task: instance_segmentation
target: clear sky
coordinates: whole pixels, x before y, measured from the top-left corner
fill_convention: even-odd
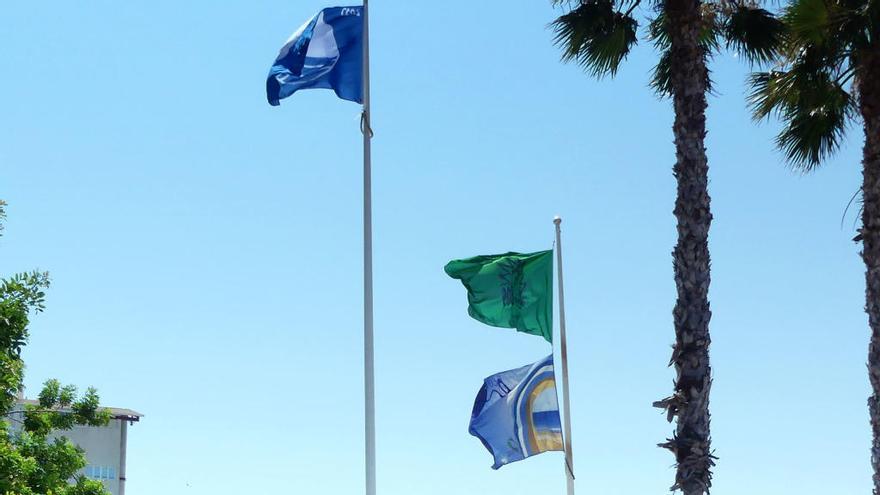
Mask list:
[[[129,431],[129,494],[361,493],[363,482],[360,107],[321,90],[298,93],[275,109],[265,102],[264,83],[269,66],[288,35],[325,4],[317,0],[228,2],[137,1],[37,2],[18,0],[0,6],[0,197],[10,202],[8,228],[0,244],[0,274],[41,267],[54,276],[46,312],[33,320],[26,384],[31,395],[47,377],[98,388],[105,404],[138,410],[146,416]],[[646,88],[655,52],[642,42],[614,80],[596,81],[560,60],[547,25],[556,15],[549,2],[376,2],[372,6],[376,359],[379,491],[383,495],[564,493],[562,454],[548,453],[492,471],[490,454],[466,431],[473,400],[484,376],[537,361],[549,351],[544,341],[485,326],[467,317],[464,289],[441,271],[448,259],[513,250],[534,251],[552,247],[552,215],[563,215],[575,470],[580,494],[663,494],[674,478],[672,455],[654,446],[674,431],[651,403],[671,393],[673,373],[667,366],[673,335],[671,312],[675,296],[670,253],[675,241],[671,106]],[[855,127],[843,151],[820,172],[807,176],[788,170],[771,144],[777,123],[752,124],[744,105],[746,64],[727,53],[711,62],[717,91],[710,99],[707,142],[712,193],[712,434],[718,460],[713,495],[868,493],[870,486],[863,267],[852,239],[858,205],[843,213],[859,183],[860,129]]]

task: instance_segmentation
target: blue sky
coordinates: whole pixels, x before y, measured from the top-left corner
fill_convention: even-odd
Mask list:
[[[0,9],[0,110],[0,197],[10,203],[0,265],[3,274],[39,267],[53,273],[47,311],[34,320],[26,358],[30,394],[49,377],[99,389],[105,403],[145,413],[129,435],[129,494],[359,493],[362,489],[361,209],[359,107],[326,91],[303,91],[274,109],[265,102],[264,77],[278,49],[290,33],[325,4],[318,1],[6,2]],[[563,215],[575,467],[580,492],[610,494],[663,493],[673,480],[672,455],[654,446],[674,430],[650,403],[671,393],[673,372],[666,367],[673,338],[671,311],[675,296],[670,253],[675,241],[672,110],[646,87],[655,52],[642,42],[614,80],[594,81],[575,66],[561,64],[546,24],[557,15],[547,2],[375,2],[372,8],[376,356],[379,490],[383,495],[563,492],[562,454],[552,452],[492,471],[491,457],[466,428],[473,400],[484,376],[536,361],[549,350],[542,340],[484,326],[467,317],[464,290],[441,270],[448,259],[511,250],[532,251],[551,248],[553,214]],[[863,268],[853,238],[857,207],[843,211],[859,184],[860,129],[855,127],[841,153],[819,172],[805,176],[787,169],[772,144],[776,123],[753,124],[744,106],[746,64],[727,53],[712,61],[717,94],[710,99],[707,142],[712,196],[712,433],[717,456],[714,495],[867,493],[870,485]]]

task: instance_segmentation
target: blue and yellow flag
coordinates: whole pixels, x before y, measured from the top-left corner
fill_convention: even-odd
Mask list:
[[[493,469],[543,452],[564,450],[556,388],[552,354],[534,364],[496,374],[486,378],[476,398],[470,423],[469,432],[480,439],[484,445],[494,456]]]

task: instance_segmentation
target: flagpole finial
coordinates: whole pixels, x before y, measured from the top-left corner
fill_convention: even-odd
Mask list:
[[[557,216],[554,216],[553,223],[558,226],[559,225],[561,224],[562,220],[562,219],[559,215],[555,215]]]

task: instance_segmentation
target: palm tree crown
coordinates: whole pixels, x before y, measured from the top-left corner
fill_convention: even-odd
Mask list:
[[[785,9],[784,18],[787,29],[781,62],[775,70],[757,73],[752,76],[753,92],[750,99],[756,119],[762,119],[774,113],[780,117],[784,126],[777,138],[777,144],[794,166],[809,171],[838,149],[848,123],[858,116],[856,96],[860,82],[880,84],[876,81],[858,81],[858,69],[864,59],[877,49],[880,9],[876,0],[795,0]]]
[[[567,6],[571,10],[556,19],[551,25],[555,32],[554,42],[563,50],[562,61],[579,63],[593,77],[615,76],[622,62],[638,42],[639,23],[633,14],[642,0],[553,0],[554,6]],[[784,30],[782,22],[769,12],[751,1],[741,2],[724,0],[700,3],[703,25],[700,42],[707,59],[723,47],[733,50],[753,64],[773,60]],[[671,59],[667,0],[655,0],[651,5],[646,36],[662,53],[654,69],[651,85],[661,96],[671,96],[670,77]]]

